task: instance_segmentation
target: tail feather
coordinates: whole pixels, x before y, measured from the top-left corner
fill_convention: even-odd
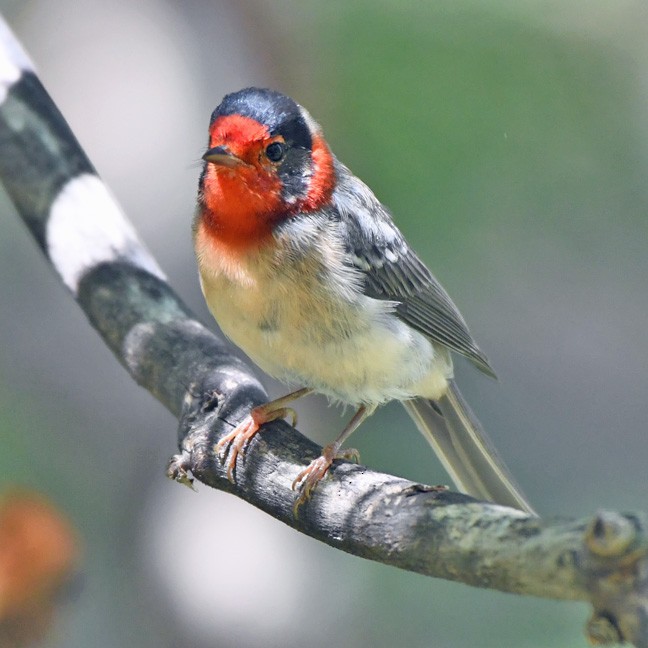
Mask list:
[[[406,409],[423,435],[433,448],[458,489],[472,496],[522,510],[532,515],[537,515],[501,458],[483,428],[459,391],[455,383],[451,381],[446,395],[436,402],[421,398],[403,402]]]

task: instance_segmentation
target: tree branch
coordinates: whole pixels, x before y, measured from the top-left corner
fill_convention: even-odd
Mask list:
[[[209,486],[234,493],[294,528],[349,553],[424,574],[508,592],[552,598],[590,601],[594,610],[587,632],[592,640],[603,644],[622,640],[648,647],[648,544],[645,517],[600,511],[594,518],[561,522],[542,521],[512,509],[476,501],[467,496],[432,488],[339,461],[296,519],[291,512],[295,495],[289,485],[306,461],[318,455],[321,449],[284,422],[273,422],[251,441],[246,459],[238,462],[235,485],[230,483],[213,452],[214,443],[254,406],[267,400],[266,393],[248,366],[231,354],[226,344],[198,322],[165,281],[165,277],[103,185],[64,120],[34,74],[30,62],[5,25],[0,22],[0,179],[39,245],[92,324],[126,370],[179,419],[179,453],[169,462],[169,475],[186,484],[194,477]]]

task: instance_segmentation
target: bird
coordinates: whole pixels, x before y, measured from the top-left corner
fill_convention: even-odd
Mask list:
[[[401,402],[440,459],[458,489],[474,497],[536,514],[459,390],[454,379],[452,353],[462,355],[486,375],[496,376],[485,354],[479,349],[457,307],[396,226],[391,214],[368,187],[334,156],[319,125],[304,107],[283,93],[265,88],[250,87],[226,95],[210,116],[208,143],[199,180],[197,206],[193,223],[193,238],[202,293],[221,331],[267,374],[298,389],[255,408],[214,447],[234,483],[236,464],[264,423],[297,415],[289,404],[312,392],[324,394],[332,401],[354,406],[356,412],[337,438],[295,477],[291,487],[297,492],[293,511],[305,504],[337,458],[358,460],[357,450],[342,448],[344,442],[377,407],[395,399]]]

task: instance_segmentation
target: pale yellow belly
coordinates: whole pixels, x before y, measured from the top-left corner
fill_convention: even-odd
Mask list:
[[[269,375],[290,384],[310,387],[342,402],[379,404],[393,399],[403,400],[418,395],[437,398],[443,394],[452,371],[447,353],[438,354],[428,340],[397,319],[388,303],[362,297],[355,303],[333,299],[312,277],[288,285],[270,281],[261,281],[245,286],[220,276],[201,275],[201,282],[207,303],[223,332]]]

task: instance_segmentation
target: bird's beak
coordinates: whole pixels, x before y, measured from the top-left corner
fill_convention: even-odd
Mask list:
[[[202,157],[203,160],[217,165],[232,168],[243,165],[247,167],[247,163],[235,155],[225,146],[217,146],[208,150]]]

